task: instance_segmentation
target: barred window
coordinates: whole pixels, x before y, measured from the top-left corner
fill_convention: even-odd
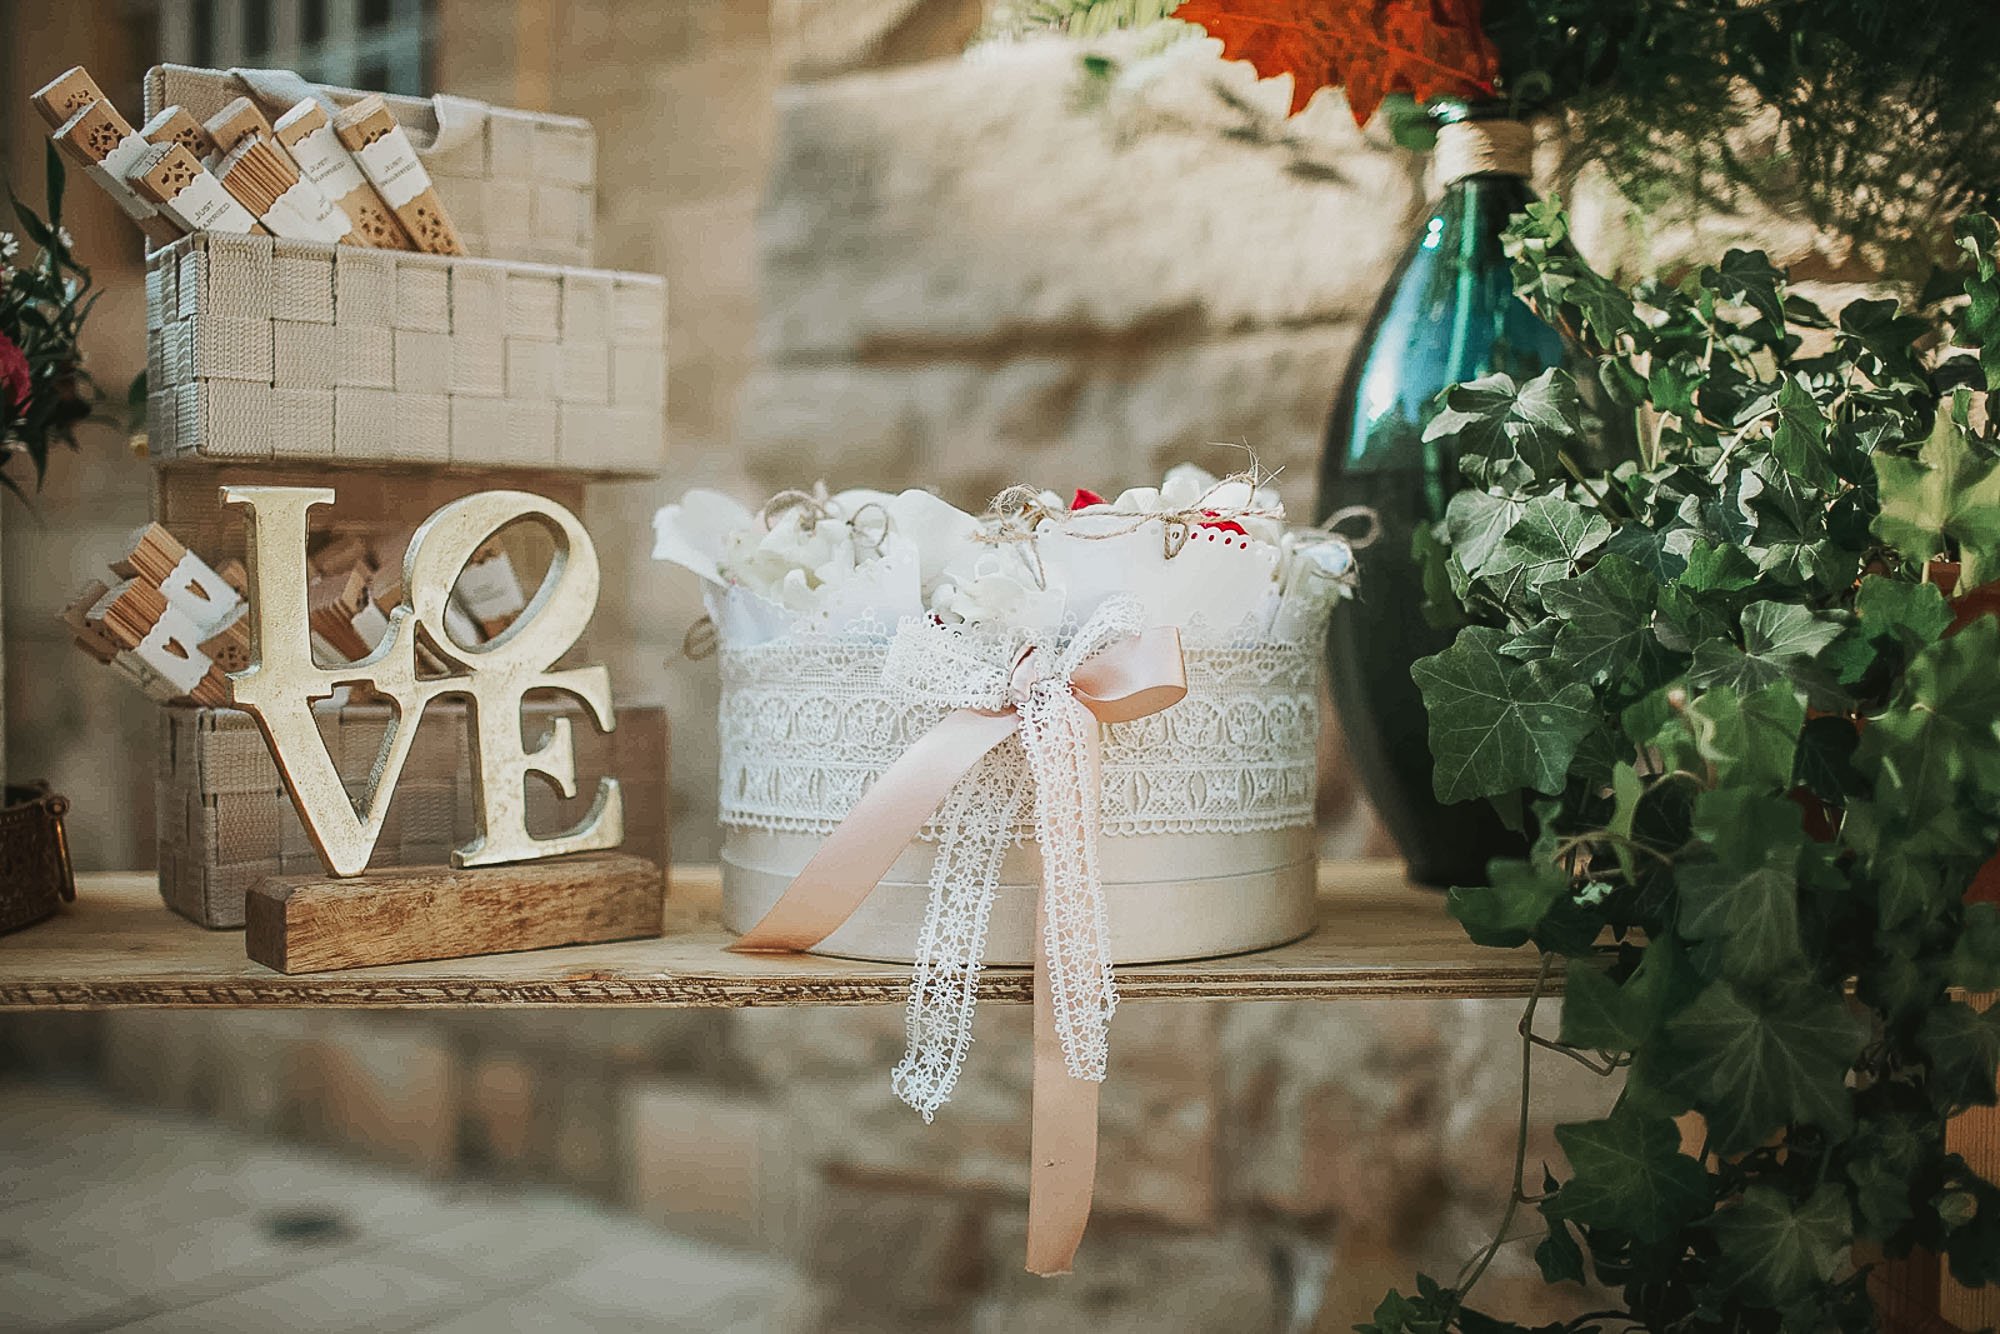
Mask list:
[[[159,0],[161,54],[167,62],[221,68],[235,66],[295,69],[312,82],[414,95],[429,93],[429,54],[434,25],[435,0]]]

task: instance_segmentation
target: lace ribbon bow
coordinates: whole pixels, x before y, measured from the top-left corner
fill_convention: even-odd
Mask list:
[[[824,940],[850,916],[927,824],[939,833],[908,1009],[908,1046],[892,1077],[897,1094],[929,1119],[950,1094],[966,1057],[986,928],[1006,849],[1030,796],[1043,867],[1036,964],[1036,1075],[1030,1215],[1030,1269],[1062,1273],[1088,1211],[1095,1136],[1095,1085],[1105,1075],[1108,1022],[1116,1003],[1106,914],[1098,866],[1100,724],[1128,721],[1164,710],[1187,694],[1180,640],[1175,628],[1144,629],[1140,603],[1124,596],[1105,602],[1076,633],[1061,641],[965,632],[916,619],[902,622],[883,669],[886,685],[952,709],[877,779],[765,916],[734,944],[738,950],[800,950]],[[1001,745],[1018,734],[1019,749]]]

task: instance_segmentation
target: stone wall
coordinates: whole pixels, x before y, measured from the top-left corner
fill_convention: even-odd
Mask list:
[[[1419,1268],[1447,1276],[1489,1235],[1505,1202],[1518,1089],[1514,1004],[1350,1001],[1334,1005],[1137,1003],[1121,1008],[1104,1100],[1097,1208],[1073,1278],[1042,1282],[1023,1274],[1030,1029],[1026,1007],[990,1005],[980,1013],[978,1047],[953,1102],[928,1126],[889,1094],[887,1072],[903,1041],[898,1008],[717,1012],[488,1013],[451,1016],[135,1013],[0,1020],[0,1072],[86,1075],[133,1100],[201,1113],[250,1130],[335,1147],[424,1174],[557,1183],[618,1203],[675,1231],[792,1258],[819,1289],[814,1331],[1078,1329],[1204,1331],[1347,1327]],[[1556,1154],[1548,1123],[1600,1113],[1612,1090],[1561,1057],[1540,1057],[1531,1164]],[[1581,1310],[1582,1290],[1544,1290],[1523,1246],[1505,1252],[1481,1289],[1483,1303],[1527,1319]]]

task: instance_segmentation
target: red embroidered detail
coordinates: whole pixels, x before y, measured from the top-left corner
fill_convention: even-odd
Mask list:
[[[1213,521],[1199,524],[1200,528],[1215,529],[1248,537],[1247,529],[1237,521],[1220,518],[1217,510],[1204,510],[1203,513]]]

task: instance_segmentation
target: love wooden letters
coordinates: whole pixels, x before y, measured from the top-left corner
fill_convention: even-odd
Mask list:
[[[569,510],[539,495],[515,491],[480,492],[441,507],[416,530],[404,560],[405,597],[374,650],[359,661],[323,668],[314,659],[308,624],[306,547],[308,510],[335,500],[331,488],[229,486],[222,489],[223,502],[245,508],[251,627],[250,666],[231,677],[236,704],[256,717],[303,824],[331,875],[356,876],[367,868],[424,709],[432,699],[455,695],[467,700],[476,797],[476,836],[451,856],[455,867],[478,867],[616,847],[622,840],[622,796],[616,779],[601,778],[590,812],[576,828],[551,838],[535,838],[526,828],[526,784],[531,774],[543,774],[568,798],[577,790],[570,720],[559,717],[540,746],[524,745],[520,705],[528,690],[564,691],[587,705],[601,731],[614,727],[608,674],[602,664],[559,669],[552,665],[577,641],[593,613],[600,583],[594,544]],[[549,531],[556,547],[550,570],[524,612],[495,638],[474,648],[458,644],[445,629],[445,608],[458,574],[483,542],[517,518],[537,522]],[[399,713],[385,736],[360,803],[350,798],[313,718],[312,702],[353,683],[364,683],[396,703]],[[447,671],[418,674],[417,637]]]

